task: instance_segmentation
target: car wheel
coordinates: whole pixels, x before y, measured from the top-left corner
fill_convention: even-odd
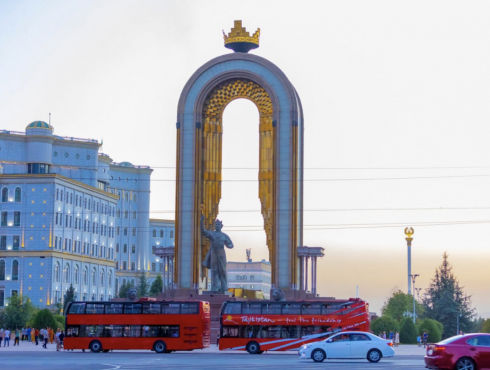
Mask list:
[[[380,360],[382,356],[380,351],[376,349],[373,349],[368,352],[367,357],[368,361],[373,362],[377,362]]]
[[[89,346],[89,348],[92,352],[96,353],[101,351],[102,350],[102,346],[100,342],[98,341],[92,341]]]
[[[320,349],[315,349],[311,354],[311,358],[312,358],[314,362],[322,362],[326,359],[326,355],[324,351]]]
[[[260,352],[260,347],[258,343],[254,341],[253,342],[249,342],[246,347],[246,350],[251,354],[259,354]]]
[[[455,367],[456,370],[476,370],[476,368],[475,364],[472,359],[468,358],[462,358],[458,360]]]
[[[153,349],[158,353],[164,353],[168,350],[166,350],[166,346],[164,342],[162,341],[156,341],[154,344]]]

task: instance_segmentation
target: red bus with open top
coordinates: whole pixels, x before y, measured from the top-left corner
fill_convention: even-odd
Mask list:
[[[219,350],[246,350],[253,355],[265,351],[273,351],[296,350],[306,343],[321,340],[336,332],[346,330],[369,331],[369,304],[360,299],[341,300],[337,299],[317,301],[287,301],[283,302],[273,301],[225,301],[221,308]]]
[[[72,302],[67,306],[65,314],[65,332],[64,349],[89,349],[95,352],[114,350],[129,350],[134,349],[153,350],[159,353],[207,348],[210,344],[210,307],[208,302],[164,301],[151,301],[143,299],[135,302]]]

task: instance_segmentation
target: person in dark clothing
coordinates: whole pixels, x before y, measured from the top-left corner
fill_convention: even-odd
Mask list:
[[[63,348],[63,344],[64,338],[65,336],[63,331],[62,330],[59,336],[60,346],[60,348]]]

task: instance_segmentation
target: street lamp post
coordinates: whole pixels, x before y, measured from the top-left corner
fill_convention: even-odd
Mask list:
[[[416,288],[414,287],[415,292],[416,290],[417,296],[417,301],[421,302],[420,301],[420,291],[423,289],[419,287],[420,288]]]
[[[413,323],[415,324],[416,319],[415,300],[415,294],[413,294]],[[416,289],[415,286],[415,281],[418,276],[421,276],[418,274],[413,274],[415,275],[410,275],[413,285],[414,290]]]
[[[407,250],[408,270],[408,294],[411,294],[411,247],[411,243],[413,239],[412,236],[414,233],[414,229],[411,227],[406,227],[404,231],[407,237],[405,238],[407,242]]]

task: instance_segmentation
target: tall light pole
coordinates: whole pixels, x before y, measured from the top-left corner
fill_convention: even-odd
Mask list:
[[[415,301],[415,294],[413,294],[413,322],[415,325],[416,318]],[[417,274],[413,274],[415,275],[410,275],[413,285],[415,291],[415,279],[419,276],[421,275]]]
[[[411,243],[413,239],[412,236],[414,233],[414,229],[411,227],[406,227],[404,231],[407,237],[405,238],[407,242],[407,250],[408,256],[407,254],[408,266],[408,294],[411,294],[411,247]]]

